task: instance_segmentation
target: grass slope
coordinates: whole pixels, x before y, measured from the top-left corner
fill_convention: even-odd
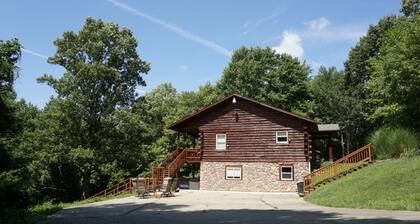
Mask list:
[[[411,158],[397,159],[378,162],[372,165],[320,187],[316,190],[305,197],[305,200],[312,203],[326,206],[337,207],[364,208],[396,210],[409,210],[420,211],[420,156]]]

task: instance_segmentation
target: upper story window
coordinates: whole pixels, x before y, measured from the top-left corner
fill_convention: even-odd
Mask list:
[[[216,134],[216,149],[223,150],[227,149],[226,148],[226,134]]]
[[[276,143],[286,144],[289,143],[288,138],[288,132],[286,131],[277,131],[276,134]]]
[[[228,179],[234,179],[241,180],[242,178],[242,166],[226,166],[225,169],[225,178]]]

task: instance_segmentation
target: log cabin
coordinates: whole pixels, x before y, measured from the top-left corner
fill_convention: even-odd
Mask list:
[[[191,149],[177,150],[172,154],[160,166],[153,169],[153,176],[159,178],[175,176],[184,163],[200,163],[200,190],[224,191],[263,192],[297,192],[297,182],[303,181],[303,177],[311,172],[311,161],[314,157],[311,147],[312,138],[320,135],[317,124],[311,119],[235,94],[219,101],[170,125],[169,129],[194,136],[200,140],[200,149]]]

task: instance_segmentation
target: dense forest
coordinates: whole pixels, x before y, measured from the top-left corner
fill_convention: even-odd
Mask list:
[[[97,19],[88,18],[80,31],[67,31],[54,42],[57,52],[48,59],[48,63],[62,66],[66,72],[58,77],[47,74],[40,76],[38,81],[54,89],[56,93],[42,109],[17,98],[13,86],[15,80],[19,78],[19,60],[21,56],[21,46],[18,39],[0,41],[0,208],[19,208],[47,201],[70,201],[87,197],[107,186],[127,177],[150,174],[151,165],[160,161],[175,148],[177,134],[165,128],[171,123],[230,94],[235,93],[287,110],[310,117],[321,123],[338,123],[343,131],[345,153],[366,143],[376,130],[387,127],[404,129],[418,137],[420,132],[420,2],[415,0],[402,2],[401,14],[383,17],[377,24],[371,25],[366,33],[350,51],[342,69],[321,67],[315,75],[308,63],[286,54],[277,54],[272,48],[254,47],[242,47],[236,50],[218,82],[202,84],[196,91],[179,92],[169,83],[164,83],[140,97],[136,90],[146,85],[143,78],[151,68],[150,62],[142,60],[137,50],[138,42],[129,29]],[[180,144],[191,145],[190,137],[181,135]]]

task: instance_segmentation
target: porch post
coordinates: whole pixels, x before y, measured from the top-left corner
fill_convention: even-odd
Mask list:
[[[333,149],[331,141],[331,137],[329,134],[328,139],[328,149],[329,161],[331,161],[332,163],[333,159]]]
[[[177,135],[176,146],[177,150],[179,150],[180,136],[180,133],[178,132],[177,131]]]
[[[333,161],[333,148],[331,144],[329,144],[328,147],[329,157],[329,161]]]

